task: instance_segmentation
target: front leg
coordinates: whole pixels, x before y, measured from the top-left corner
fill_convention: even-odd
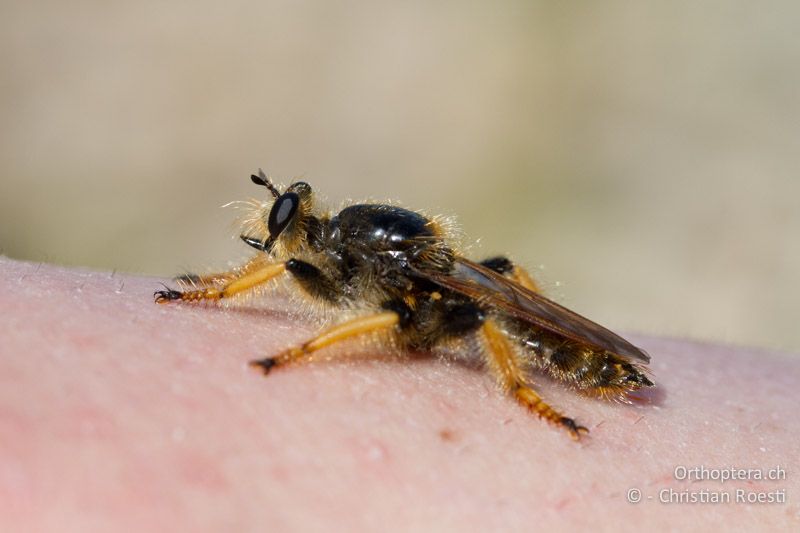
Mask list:
[[[311,295],[336,303],[341,298],[341,292],[334,281],[314,265],[298,259],[290,259],[284,263],[267,263],[266,255],[259,255],[237,270],[205,276],[188,275],[177,278],[178,282],[184,285],[191,285],[199,288],[186,291],[171,289],[156,291],[154,295],[156,303],[164,303],[170,301],[196,301],[219,300],[247,291],[265,283],[287,271],[291,273],[302,289]]]
[[[333,278],[314,265],[310,263],[297,259],[289,259],[285,264],[286,268],[293,276],[303,290],[313,297],[322,299],[332,303],[339,303],[343,295],[341,284],[337,284]]]
[[[205,288],[211,286],[220,286],[253,272],[268,264],[269,258],[266,254],[261,253],[255,256],[244,264],[231,270],[222,272],[218,272],[207,274],[198,274],[190,273],[179,276],[173,279],[183,288]]]
[[[271,280],[286,271],[286,263],[270,263],[257,265],[236,273],[236,275],[219,286],[210,286],[188,291],[182,291],[171,289],[156,291],[154,296],[156,303],[165,303],[171,301],[197,301],[218,300],[231,297],[250,290]]]

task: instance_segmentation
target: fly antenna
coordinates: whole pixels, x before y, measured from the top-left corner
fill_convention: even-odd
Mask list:
[[[263,186],[267,188],[276,199],[280,197],[280,193],[278,189],[273,185],[262,169],[259,168],[258,175],[251,175],[251,181],[257,185]]]

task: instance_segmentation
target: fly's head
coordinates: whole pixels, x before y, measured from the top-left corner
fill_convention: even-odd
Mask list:
[[[259,168],[259,174],[250,176],[253,183],[264,187],[269,191],[271,198],[266,202],[256,202],[254,212],[245,222],[245,226],[241,238],[247,244],[257,249],[268,253],[278,259],[285,259],[310,245],[309,236],[314,234],[313,229],[319,222],[314,213],[313,193],[309,184],[301,181],[295,182],[282,191],[272,183],[266,175]]]

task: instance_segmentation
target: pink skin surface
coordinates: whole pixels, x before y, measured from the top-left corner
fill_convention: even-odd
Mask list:
[[[154,305],[152,295],[159,280],[25,263],[0,258],[0,522],[3,531],[194,531],[533,530],[703,530],[735,528],[750,530],[797,530],[800,525],[800,424],[798,416],[800,371],[799,359],[767,351],[637,336],[631,339],[651,353],[656,390],[634,406],[583,398],[543,378],[535,379],[546,400],[592,430],[579,444],[565,433],[538,420],[500,392],[485,372],[453,362],[421,357],[406,360],[369,353],[367,357],[285,368],[266,378],[246,365],[249,359],[270,355],[313,334],[316,326],[288,315],[279,297],[268,310],[182,305]],[[684,481],[679,467],[784,469],[785,480]],[[731,503],[662,503],[663,490],[729,492]],[[785,503],[736,503],[736,489],[759,492],[785,491]],[[640,489],[642,502],[628,503],[629,489]]]

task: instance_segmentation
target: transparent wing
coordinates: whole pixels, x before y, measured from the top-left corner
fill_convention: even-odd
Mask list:
[[[646,364],[651,360],[648,354],[609,330],[542,296],[523,287],[500,274],[481,265],[461,257],[457,257],[452,271],[445,273],[414,268],[415,273],[436,283],[524,321],[572,340],[590,345]]]

